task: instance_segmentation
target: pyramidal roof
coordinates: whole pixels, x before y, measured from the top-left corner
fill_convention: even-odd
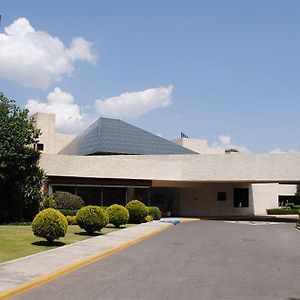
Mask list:
[[[139,128],[117,119],[104,118],[100,118],[59,152],[59,154],[72,155],[97,155],[120,154],[136,154],[147,155],[170,154],[195,154],[195,152]]]

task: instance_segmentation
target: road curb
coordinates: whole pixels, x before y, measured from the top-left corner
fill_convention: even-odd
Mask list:
[[[191,222],[199,221],[202,219],[200,218],[179,218],[180,223],[184,223]]]
[[[165,226],[139,237],[127,242],[121,244],[117,246],[92,256],[86,258],[78,262],[73,263],[63,268],[27,282],[19,285],[15,287],[4,292],[0,292],[0,299],[3,300],[17,295],[43,284],[62,276],[81,268],[103,258],[104,258],[119,251],[139,242],[146,239],[167,229],[173,226],[172,224],[165,224]]]

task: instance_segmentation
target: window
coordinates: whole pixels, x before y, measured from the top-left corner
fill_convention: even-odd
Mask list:
[[[75,194],[75,186],[69,186],[57,185],[53,185],[52,188],[53,193],[61,191],[65,192],[69,192],[70,193]]]
[[[44,144],[38,143],[37,146],[37,150],[42,151],[44,150]]]
[[[142,202],[146,205],[148,206],[148,201],[149,189],[147,188],[135,188],[134,193],[134,199],[138,200]]]
[[[105,206],[109,206],[113,204],[117,204],[125,206],[126,204],[126,188],[114,187],[104,187],[103,190],[103,205]]]
[[[218,192],[217,195],[217,200],[220,201],[226,201],[226,195],[227,197],[226,192]]]
[[[101,188],[99,187],[90,187],[78,186],[77,189],[77,195],[81,197],[86,205],[96,205],[100,206],[102,205],[101,198]]]
[[[298,197],[294,196],[279,195],[278,198],[278,205],[281,206],[286,206],[290,203],[291,203],[295,205],[299,205],[300,203],[300,201]]]
[[[234,207],[238,208],[245,207],[249,207],[249,197],[248,188],[235,188],[234,191]]]

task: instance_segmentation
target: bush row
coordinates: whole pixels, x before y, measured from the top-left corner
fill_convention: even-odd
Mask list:
[[[109,223],[113,224],[116,227],[127,224],[128,222],[135,223],[149,222],[160,217],[160,210],[156,207],[149,208],[141,202],[137,200],[132,200],[124,207],[117,204],[112,205],[106,209],[98,206],[87,206],[83,207],[77,211],[76,216],[72,215],[67,215],[67,217],[60,211],[53,208],[47,208],[41,211],[35,218],[32,223],[32,229],[34,234],[39,237],[45,238],[50,243],[59,238],[65,236],[68,224],[72,225],[77,224],[89,234],[99,231]],[[63,210],[65,214],[69,211]]]
[[[41,206],[42,209],[47,208],[53,208],[61,210],[77,210],[84,206],[84,202],[80,196],[66,192],[57,192],[52,195],[46,195],[44,196],[42,201]]]
[[[298,209],[294,209],[278,208],[274,208],[270,209],[267,209],[267,214],[270,215],[288,215],[297,214],[299,213],[300,215],[300,211]]]
[[[45,195],[41,204],[41,209],[48,208],[54,208],[59,210],[63,215],[68,216],[76,216],[78,210],[84,206],[84,202],[80,196],[72,194],[68,192],[57,192],[52,195]],[[135,211],[136,211],[131,218],[131,222],[136,223],[141,223],[147,215],[152,216],[154,220],[159,220],[161,217],[161,210],[157,207],[151,207],[147,208],[144,204],[137,200],[133,200],[134,202],[131,201],[127,208],[130,211],[133,206]],[[103,206],[100,208],[106,209],[109,207]]]

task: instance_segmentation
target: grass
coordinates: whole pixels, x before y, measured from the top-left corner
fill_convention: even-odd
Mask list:
[[[56,248],[65,245],[70,244],[90,238],[92,237],[88,235],[78,226],[76,225],[69,225],[68,230],[66,236],[58,240],[54,241],[53,245],[49,246],[45,240],[40,238],[35,237],[32,232],[30,225],[0,225],[0,263],[10,260],[22,257],[36,253]],[[113,226],[108,225],[107,227],[102,229],[101,234],[105,234],[121,229],[118,229]],[[127,224],[126,227],[135,226],[132,224]],[[95,235],[100,235],[100,233],[95,233]]]

